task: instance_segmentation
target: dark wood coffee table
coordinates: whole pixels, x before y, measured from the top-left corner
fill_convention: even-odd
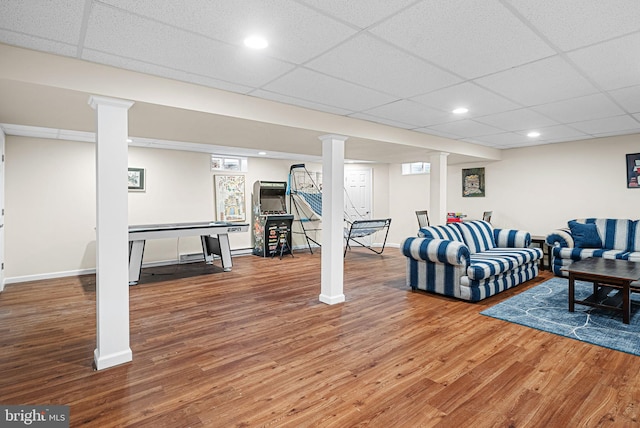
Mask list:
[[[631,291],[640,292],[640,283],[636,286],[632,285],[633,282],[640,280],[640,263],[621,260],[611,260],[599,258],[588,258],[583,260],[573,262],[567,269],[569,276],[569,312],[574,312],[574,303],[600,308],[621,311],[623,316],[623,322],[629,325],[631,309],[630,296]],[[581,280],[593,283],[593,294],[584,300],[575,300],[575,280]],[[613,290],[619,290],[615,295],[609,296]]]

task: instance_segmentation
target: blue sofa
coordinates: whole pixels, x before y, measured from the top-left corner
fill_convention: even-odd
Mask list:
[[[555,230],[546,236],[546,242],[552,249],[551,253],[552,261],[550,261],[554,274],[560,276],[569,276],[565,269],[573,262],[591,257],[626,260],[640,262],[640,220],[600,218],[588,218],[572,220],[568,222],[569,227]]]
[[[494,229],[490,223],[483,221],[472,221],[424,228],[420,229],[417,237],[410,237],[404,240],[401,246],[401,252],[407,257],[407,285],[414,290],[418,289],[470,301],[477,301],[481,300],[536,277],[538,273],[538,264],[543,255],[541,248],[528,248],[531,243],[531,237],[528,232],[509,229]]]

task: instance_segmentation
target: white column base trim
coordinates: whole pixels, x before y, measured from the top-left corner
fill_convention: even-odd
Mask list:
[[[346,295],[342,294],[335,296],[330,296],[322,294],[319,295],[319,300],[324,303],[327,304],[331,305],[345,302],[345,296]]]
[[[96,348],[94,351],[94,362],[97,370],[101,370],[125,363],[132,361],[132,352],[130,348],[122,351],[104,356],[99,356],[99,350]]]

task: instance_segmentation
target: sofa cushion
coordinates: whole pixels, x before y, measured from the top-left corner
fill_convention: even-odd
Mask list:
[[[467,274],[471,280],[479,280],[492,277],[511,270],[523,265],[543,258],[543,251],[539,248],[494,248],[483,252],[476,253],[471,255],[471,263],[467,270]]]
[[[629,243],[628,250],[632,252],[640,252],[640,219],[632,222],[631,226],[631,230],[629,238]]]
[[[437,239],[443,239],[455,241],[464,243],[464,241],[460,231],[452,225],[445,225],[441,226],[432,226],[420,229],[418,233],[418,237]]]
[[[632,234],[632,227],[634,222],[628,219],[587,218],[575,220],[579,223],[595,224],[602,240],[602,248],[606,249],[625,250],[629,251],[631,247],[630,243]]]
[[[626,260],[631,253],[621,250],[612,250],[588,248],[569,248],[555,247],[552,249],[554,258],[566,259],[576,261],[591,257],[598,257],[608,259],[617,259]]]
[[[469,248],[471,254],[473,254],[491,249],[495,247],[493,228],[490,223],[483,221],[477,220],[468,222],[456,223],[452,224],[458,227],[462,234],[464,241]]]
[[[589,224],[579,223],[576,221],[569,221],[568,224],[576,247],[585,248],[603,248],[602,240],[598,232],[598,227],[594,224]]]

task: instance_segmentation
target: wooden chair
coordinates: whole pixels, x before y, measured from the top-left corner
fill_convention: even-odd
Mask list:
[[[418,220],[419,228],[429,227],[430,225],[428,214],[428,210],[420,210],[415,212]]]
[[[485,211],[483,214],[483,220],[490,223],[491,222],[492,212],[493,211]]]

